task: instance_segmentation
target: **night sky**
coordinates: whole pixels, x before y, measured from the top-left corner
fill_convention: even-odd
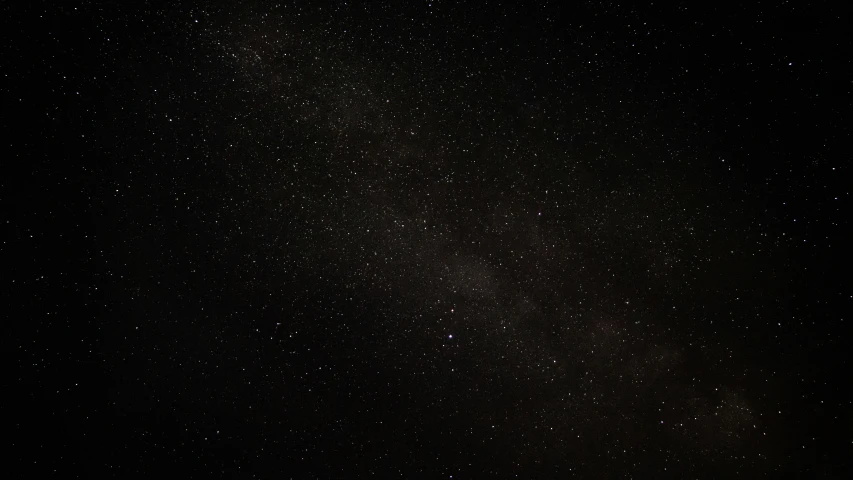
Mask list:
[[[27,479],[54,474],[62,478],[584,478],[845,478],[853,456],[849,338],[853,292],[850,280],[852,38],[844,2],[657,3],[643,6],[562,2],[419,2],[5,2],[0,6],[3,112],[3,355],[11,369],[3,383],[4,467]]]

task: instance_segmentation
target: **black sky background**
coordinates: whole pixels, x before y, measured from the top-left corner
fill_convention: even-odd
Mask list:
[[[729,478],[845,478],[852,446],[846,325],[853,295],[849,279],[850,13],[831,2],[722,7],[711,4],[453,4],[438,2],[309,4],[276,3],[10,2],[3,5],[4,198],[7,317],[3,351],[13,368],[5,385],[9,468],[23,476],[147,478],[177,473],[204,478],[450,478]]]

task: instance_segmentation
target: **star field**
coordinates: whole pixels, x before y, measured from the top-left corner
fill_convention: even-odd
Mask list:
[[[849,15],[826,3],[745,6],[667,5],[455,4],[437,0],[398,5],[392,2],[134,4],[90,2],[4,6],[4,126],[10,174],[1,181],[6,202],[6,290],[19,317],[3,347],[14,365],[15,415],[6,427],[19,470],[81,478],[181,475],[203,478],[844,478],[851,446],[845,325],[853,296],[849,278],[849,106],[851,101]]]

